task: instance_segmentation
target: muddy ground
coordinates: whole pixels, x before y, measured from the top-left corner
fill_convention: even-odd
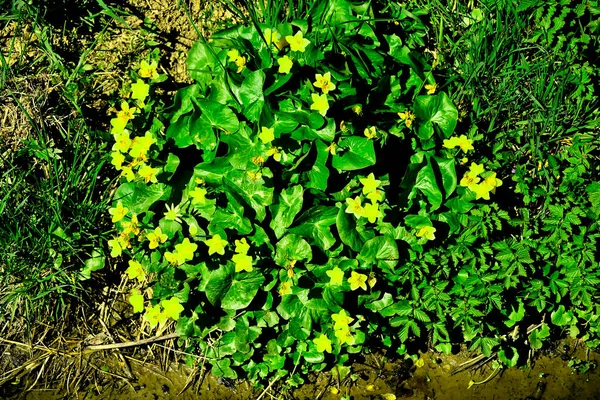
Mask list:
[[[223,381],[205,373],[200,367],[190,368],[181,363],[172,343],[155,344],[132,351],[110,350],[83,357],[77,355],[77,346],[84,337],[106,330],[115,332],[119,317],[100,313],[101,323],[92,321],[70,331],[76,338],[69,339],[59,335],[55,347],[35,337],[28,346],[21,342],[0,342],[0,399],[213,399],[338,399],[349,394],[354,399],[381,399],[386,393],[407,399],[527,399],[600,399],[600,378],[597,368],[583,374],[568,365],[569,360],[580,360],[579,365],[598,365],[600,357],[597,353],[587,354],[584,345],[571,341],[557,345],[553,351],[534,358],[529,368],[505,370],[495,374],[490,363],[452,374],[476,355],[463,351],[455,355],[424,353],[417,364],[400,360],[384,362],[382,355],[365,355],[353,365],[352,379],[346,378],[341,385],[328,374],[312,376],[307,385],[281,393],[276,384],[268,391],[253,388],[246,382]],[[146,53],[158,46],[163,57],[161,68],[169,75],[174,89],[190,82],[185,67],[186,52],[200,34],[207,35],[231,19],[231,15],[211,1],[182,1],[188,12],[173,0],[128,0],[123,3],[125,25],[114,21],[103,27],[89,32],[68,32],[65,36],[55,38],[65,51],[87,48],[91,49],[84,61],[89,79],[90,105],[86,116],[97,114],[100,128],[111,117],[107,99],[120,89],[129,68]],[[10,84],[18,85],[23,95],[21,101],[33,115],[46,121],[50,120],[46,104],[52,92],[60,89],[61,82],[52,76],[42,76],[25,71],[20,79]],[[3,105],[3,124],[0,128],[0,138],[9,142],[11,148],[18,148],[18,141],[28,135],[28,124],[18,112],[11,111],[11,102],[5,99]],[[7,36],[36,43],[35,33],[8,23],[2,31],[5,46]],[[137,334],[133,332],[115,334],[115,341],[132,340]],[[36,46],[31,46],[29,57],[36,59]],[[71,351],[50,351],[52,347],[71,348]],[[2,386],[2,377],[10,377]],[[469,381],[477,382],[470,389]]]

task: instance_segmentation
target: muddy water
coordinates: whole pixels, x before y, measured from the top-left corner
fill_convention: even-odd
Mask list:
[[[531,368],[514,368],[505,370],[495,375],[489,382],[469,387],[469,381],[482,382],[493,373],[491,362],[479,368],[451,374],[462,364],[472,358],[466,351],[453,356],[429,352],[421,355],[421,360],[413,366],[403,361],[385,362],[382,357],[370,355],[352,366],[352,373],[339,384],[328,372],[310,377],[305,385],[288,391],[278,391],[277,384],[263,395],[262,399],[337,400],[348,394],[352,400],[372,400],[383,399],[385,394],[394,394],[398,399],[441,400],[467,399],[488,400],[514,399],[521,400],[591,400],[600,399],[600,375],[598,369],[582,374],[572,370],[559,352],[537,358]],[[263,394],[263,390],[254,388],[246,381],[223,381],[208,374],[204,378],[200,376],[183,392],[192,370],[184,365],[172,365],[165,374],[157,365],[133,363],[131,369],[135,378],[128,381],[121,379],[104,379],[100,385],[92,384],[77,393],[57,393],[49,390],[35,391],[12,398],[32,400],[85,399],[159,400],[178,399],[237,400],[256,399]],[[573,359],[588,360],[584,347],[580,345],[574,350],[568,350],[568,356]],[[600,363],[600,353],[589,353],[589,362]],[[123,374],[115,365],[114,374]]]

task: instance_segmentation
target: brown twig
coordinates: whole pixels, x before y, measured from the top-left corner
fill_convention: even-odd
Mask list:
[[[110,344],[100,345],[96,345],[86,346],[82,351],[95,351],[116,349],[129,347],[133,347],[157,342],[171,339],[178,338],[179,334],[175,333],[171,333],[163,336],[127,342]]]

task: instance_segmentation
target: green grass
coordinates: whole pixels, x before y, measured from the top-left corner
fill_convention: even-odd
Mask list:
[[[586,52],[598,45],[592,11],[572,15],[553,11],[542,1],[523,3],[482,1],[475,8],[462,2],[436,0],[418,2],[429,11],[439,59],[439,79],[447,83],[441,90],[447,90],[460,109],[465,126],[474,126],[486,141],[494,143],[493,152],[512,145],[519,149],[514,159],[506,162],[516,162],[522,157],[532,155],[536,161],[544,159],[547,155],[540,153],[540,143],[556,141],[597,128],[598,108],[598,97],[592,95],[597,88],[598,69],[586,62]],[[544,19],[560,18],[564,14],[576,20],[550,35],[551,29],[544,25]],[[561,36],[569,40],[565,43],[554,39]],[[543,14],[553,12],[557,14],[548,16]]]
[[[49,322],[60,318],[72,302],[79,303],[86,300],[87,283],[80,273],[85,267],[85,261],[102,250],[105,233],[108,229],[105,216],[111,181],[106,164],[106,144],[98,132],[92,130],[82,116],[81,106],[85,99],[81,94],[81,89],[88,81],[82,66],[88,49],[81,54],[78,62],[70,63],[58,54],[53,37],[57,31],[41,17],[42,9],[14,2],[14,7],[0,17],[3,24],[16,23],[15,36],[3,50],[0,62],[2,72],[0,89],[17,127],[10,149],[4,141],[0,146],[0,246],[4,251],[0,253],[0,321]],[[19,33],[28,26],[33,34],[25,41]]]

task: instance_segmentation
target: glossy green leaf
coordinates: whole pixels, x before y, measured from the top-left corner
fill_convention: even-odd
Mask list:
[[[256,295],[259,289],[265,281],[265,277],[260,273],[256,271],[249,273],[240,273],[235,275],[231,282],[229,289],[221,301],[221,306],[225,309],[230,309],[237,310],[245,308],[249,305]]]
[[[151,209],[152,205],[159,201],[165,201],[169,198],[171,191],[171,187],[161,183],[148,185],[142,182],[131,182],[120,185],[114,195],[114,200],[121,200],[124,207],[129,208],[130,211],[135,213],[140,214]]]
[[[421,121],[434,123],[440,128],[443,133],[443,137],[447,138],[451,136],[456,126],[458,118],[458,111],[450,99],[445,93],[442,92],[436,95],[432,95],[418,96],[414,105],[414,111],[416,115]]]
[[[419,190],[424,194],[431,206],[431,211],[435,211],[441,206],[443,199],[442,193],[437,184],[434,170],[429,160],[428,160],[427,164],[418,172],[414,188]]]
[[[201,41],[197,41],[188,52],[187,61],[187,68],[188,72],[192,78],[201,84],[207,86],[212,80],[212,73],[216,68],[220,68],[219,62],[214,53],[213,49],[207,44]]]
[[[365,168],[374,165],[376,161],[375,150],[373,142],[365,137],[356,136],[352,136],[340,140],[338,153],[332,157],[332,163],[333,167],[343,171],[350,171]]]
[[[265,79],[265,75],[262,70],[258,70],[252,72],[246,76],[239,90],[239,98],[243,106],[243,114],[250,122],[257,122],[259,119],[263,109],[265,100],[264,101],[263,87]]]
[[[344,205],[340,208],[336,217],[336,227],[341,240],[345,244],[350,247],[353,251],[358,252],[360,251],[364,242],[359,234],[356,229],[356,218],[352,215],[345,212],[345,207]]]
[[[327,145],[320,140],[315,140],[315,147],[317,155],[313,167],[307,172],[308,180],[305,187],[316,189],[324,192],[327,188],[327,184],[330,172],[326,164],[329,154],[329,153],[326,149]]]
[[[302,208],[303,202],[303,189],[301,185],[296,185],[282,191],[275,198],[273,204],[269,207],[271,212],[272,217],[270,225],[278,239],[282,237],[286,230],[293,222],[296,216]]]
[[[287,267],[292,260],[309,262],[312,258],[312,251],[309,244],[301,236],[291,233],[285,236],[279,241],[277,242],[274,260],[279,266]]]
[[[296,221],[294,225],[289,231],[303,237],[313,244],[318,246],[323,250],[327,250],[335,244],[336,240],[331,231],[330,227],[335,224],[338,212],[337,208],[333,206],[315,206],[304,212]]]

